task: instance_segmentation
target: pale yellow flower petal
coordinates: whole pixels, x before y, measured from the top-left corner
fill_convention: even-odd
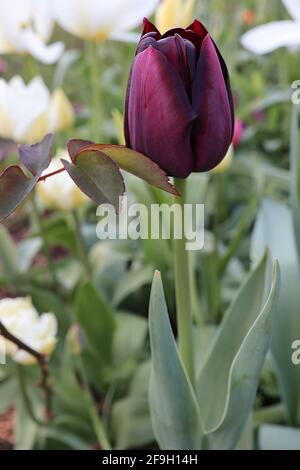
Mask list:
[[[17,140],[22,143],[31,144],[41,141],[49,131],[49,119],[47,111],[37,118],[23,136],[19,136]]]
[[[51,132],[60,131],[67,129],[73,126],[75,119],[75,114],[72,105],[62,89],[58,89],[54,91],[52,96],[49,113],[49,124]]]
[[[85,194],[77,187],[66,172],[63,172],[49,178],[44,182],[39,182],[36,188],[38,197],[44,208],[51,209],[55,209],[69,211],[83,207],[87,204],[89,200]],[[45,174],[49,174],[58,170],[63,167],[60,161],[61,158],[69,160],[69,156],[67,151],[64,150],[57,153],[57,157],[53,159]]]
[[[164,33],[169,30],[178,27],[187,27],[193,20],[193,16],[195,5],[195,0],[164,0],[157,9],[156,14],[156,25],[160,32]]]
[[[223,173],[227,171],[228,171],[232,164],[234,155],[233,145],[231,145],[227,153],[227,154],[223,160],[212,172],[217,173]]]

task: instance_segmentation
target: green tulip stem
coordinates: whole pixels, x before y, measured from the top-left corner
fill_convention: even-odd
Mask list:
[[[47,260],[47,264],[51,277],[52,284],[54,288],[58,288],[59,284],[58,278],[56,272],[54,261],[53,262],[51,251],[47,239],[44,227],[43,222],[37,202],[35,193],[34,191],[30,199],[33,219],[36,227],[43,242],[43,251],[45,256]]]
[[[91,269],[89,261],[87,249],[83,235],[82,230],[81,224],[77,210],[73,210],[72,212],[73,224],[76,240],[77,248],[78,255],[81,261],[85,271],[85,275],[87,280],[90,280],[91,276]]]
[[[99,62],[98,47],[97,43],[90,41],[86,43],[89,60],[90,72],[91,99],[91,139],[96,142],[99,141],[100,131],[101,108],[101,96],[100,83]]]
[[[189,262],[190,260],[189,251],[186,250],[186,240],[184,234],[181,239],[174,239],[174,266],[175,284],[176,300],[177,322],[178,336],[179,352],[187,373],[193,386],[195,385],[194,351],[193,348],[193,321],[190,279],[191,279]],[[182,217],[184,217],[184,206],[186,198],[187,180],[181,180],[177,179],[175,182],[176,187],[182,196],[179,200],[176,197],[176,203],[181,204],[182,210]]]
[[[46,425],[47,423],[41,420],[37,417],[35,415],[30,398],[27,391],[26,385],[26,381],[24,371],[22,366],[18,364],[17,365],[17,377],[20,393],[21,398],[25,409],[29,417],[37,426],[41,427]]]
[[[102,450],[111,450],[111,445],[108,438],[105,427],[100,416],[95,403],[92,392],[90,389],[89,382],[86,374],[85,367],[82,360],[80,356],[77,359],[77,364],[83,385],[84,388],[83,393],[83,399],[85,400],[93,427],[96,436],[99,444]]]

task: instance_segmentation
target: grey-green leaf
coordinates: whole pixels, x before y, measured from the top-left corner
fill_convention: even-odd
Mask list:
[[[283,426],[267,425],[261,428],[259,432],[259,446],[260,450],[272,450],[276,451],[281,450],[300,450],[300,430],[296,428],[292,428]]]
[[[154,433],[161,449],[170,450],[192,450],[201,449],[202,434],[199,409],[195,395],[183,365],[181,361],[171,327],[168,314],[160,273],[156,272],[153,283],[149,310],[150,334],[152,357],[152,362],[150,384],[150,406]]]
[[[229,308],[225,318],[213,343],[199,377],[198,384],[198,394],[200,410],[210,449],[232,449],[236,446],[248,419],[256,393],[261,371],[270,342],[274,319],[274,302],[278,284],[278,263],[274,266],[272,285],[265,302],[265,285],[268,263],[268,257],[266,253],[256,268],[249,276],[247,280],[238,293],[236,298]]]
[[[290,169],[291,173],[290,177],[291,187],[291,199],[293,214],[294,227],[296,238],[296,243],[298,251],[298,256],[300,256],[300,162],[299,155],[300,147],[299,142],[300,138],[299,119],[299,110],[298,106],[292,106],[292,118],[290,136]]]
[[[258,216],[252,240],[252,259],[257,260],[265,246],[269,248],[271,256],[279,259],[281,270],[281,288],[278,303],[278,318],[276,322],[271,348],[280,382],[284,401],[287,408],[290,424],[300,424],[300,374],[298,368],[293,365],[291,359],[292,353],[291,344],[299,338],[300,326],[300,274],[295,237],[294,236],[292,214],[288,207],[283,204],[273,202],[269,200],[265,200]]]

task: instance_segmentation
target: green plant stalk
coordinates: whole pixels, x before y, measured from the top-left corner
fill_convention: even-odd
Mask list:
[[[35,77],[39,75],[39,67],[37,61],[29,54],[28,53],[25,57],[25,66],[27,78],[28,83],[29,82]]]
[[[40,427],[46,425],[47,423],[37,418],[34,413],[29,396],[28,395],[26,387],[26,383],[23,369],[21,365],[17,364],[17,378],[18,380],[21,397],[28,415],[34,423]]]
[[[256,200],[252,201],[242,216],[236,229],[236,232],[233,238],[228,247],[227,251],[224,256],[220,261],[219,268],[220,276],[224,275],[229,263],[234,256],[240,245],[240,244],[252,223],[254,219],[257,209],[257,204]]]
[[[91,392],[83,363],[81,357],[77,357],[77,363],[79,370],[80,375],[83,382],[84,390],[84,397],[86,401],[92,424],[100,446],[102,450],[111,450],[112,447],[110,443],[100,416],[97,409]]]
[[[94,42],[90,41],[86,43],[86,47],[88,54],[89,60],[90,74],[91,96],[91,139],[95,141],[95,142],[99,141],[100,131],[100,125],[102,116],[101,103],[100,77],[99,68],[98,45]]]
[[[34,221],[38,230],[39,234],[43,241],[43,250],[47,260],[47,263],[52,280],[53,287],[58,287],[59,285],[58,278],[56,272],[55,267],[50,250],[46,236],[39,210],[37,203],[36,198],[35,192],[34,191],[30,199]]]
[[[284,405],[280,403],[280,404],[275,405],[263,408],[259,410],[253,412],[253,424],[256,428],[263,424],[270,424],[287,423],[287,418],[286,411]]]
[[[175,281],[176,303],[177,318],[178,338],[179,349],[180,355],[192,385],[195,386],[195,373],[194,360],[193,337],[193,319],[191,299],[190,273],[189,260],[189,253],[186,249],[186,240],[183,233],[182,239],[176,240],[174,236],[174,269]],[[186,180],[182,180],[176,179],[175,182],[176,187],[181,194],[180,203],[183,211],[186,197]]]
[[[91,276],[91,269],[89,261],[88,254],[83,236],[82,232],[81,225],[77,210],[73,210],[72,213],[73,222],[76,240],[77,246],[78,255],[82,262],[85,271],[85,275],[87,280],[90,280]]]

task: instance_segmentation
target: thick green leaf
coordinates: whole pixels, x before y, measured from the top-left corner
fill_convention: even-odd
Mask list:
[[[118,212],[119,208],[119,198],[125,193],[125,187],[122,175],[118,167],[112,159],[99,150],[83,150],[73,159],[71,163],[65,160],[61,160],[66,170],[75,183],[85,194],[98,204],[110,204],[114,206]]]
[[[115,364],[122,364],[127,360],[134,359],[137,354],[140,353],[145,342],[148,326],[147,321],[145,318],[132,314],[122,312],[116,316],[116,324],[117,326],[113,340],[113,358]]]
[[[29,416],[26,409],[24,403],[20,397],[16,405],[15,431],[15,443],[14,450],[33,450],[37,437],[38,433],[38,426],[32,420]]]
[[[116,448],[121,450],[140,447],[151,443],[155,439],[153,433],[150,415],[148,395],[150,371],[150,363],[147,362],[138,368],[131,384],[128,395],[126,398],[117,401],[112,408],[112,432],[114,439]]]
[[[7,217],[23,202],[33,189],[38,181],[43,171],[49,166],[51,158],[51,151],[53,139],[52,135],[48,135],[42,142],[31,146],[20,146],[19,150],[20,158],[22,163],[32,175],[32,178],[26,176],[21,167],[14,165],[7,168],[0,176],[0,221]]]
[[[138,177],[150,184],[158,188],[175,195],[178,195],[176,188],[170,183],[167,175],[160,167],[149,158],[142,154],[134,151],[124,146],[103,144],[93,144],[92,142],[79,140],[72,140],[69,142],[68,149],[72,160],[80,152],[90,150],[100,151],[112,159],[121,169]]]
[[[186,372],[180,358],[169,320],[160,273],[156,272],[153,282],[149,311],[150,339],[151,343],[152,361],[150,384],[150,407],[154,432],[161,449],[168,450],[192,450],[201,449],[201,441],[202,435],[199,410],[196,398]]]
[[[293,365],[291,359],[292,351],[291,346],[294,341],[299,339],[300,325],[300,273],[293,227],[292,214],[288,207],[283,204],[273,202],[269,200],[265,200],[260,211],[255,227],[252,240],[252,259],[257,260],[265,246],[268,247],[273,258],[278,258],[280,263],[282,276],[282,284],[278,301],[278,317],[271,347],[286,407],[289,419],[291,424],[300,424],[300,374],[298,368]]]
[[[11,407],[12,407],[17,398],[19,391],[16,380],[12,378],[8,378],[10,379],[5,380],[2,382],[0,382],[0,414],[4,413],[5,412]]]
[[[52,441],[57,442],[62,444],[68,448],[74,450],[91,450],[91,445],[87,442],[77,435],[65,430],[66,429],[61,429],[57,427],[51,426],[53,427],[46,427],[41,430],[41,438],[48,439]]]
[[[293,211],[294,227],[296,239],[296,243],[298,251],[298,255],[300,258],[300,150],[299,139],[300,135],[299,122],[299,111],[298,107],[294,105],[292,108],[292,118],[290,140],[290,167],[291,175],[290,179],[291,183],[291,199]]]
[[[86,335],[89,344],[92,348],[94,353],[105,363],[111,361],[113,335],[116,327],[116,323],[113,310],[110,307],[90,283],[86,283],[79,291],[76,301],[76,314],[78,322],[84,331]]]
[[[300,429],[281,426],[269,425],[265,425],[260,429],[259,434],[259,446],[260,450],[271,450],[275,451],[282,450],[300,450]]]
[[[151,266],[139,266],[138,268],[134,268],[130,271],[125,273],[123,277],[119,281],[116,287],[113,298],[112,302],[114,306],[117,306],[131,294],[138,291],[142,287],[145,285],[150,284],[153,276],[153,270]]]
[[[210,449],[233,449],[237,444],[250,413],[258,386],[261,371],[270,342],[274,319],[274,302],[278,284],[278,267],[277,262],[274,268],[272,286],[268,294],[268,298],[265,302],[265,283],[268,265],[268,257],[265,255],[240,290],[236,298],[230,307],[212,345],[200,374],[198,382],[198,397],[200,410]]]

